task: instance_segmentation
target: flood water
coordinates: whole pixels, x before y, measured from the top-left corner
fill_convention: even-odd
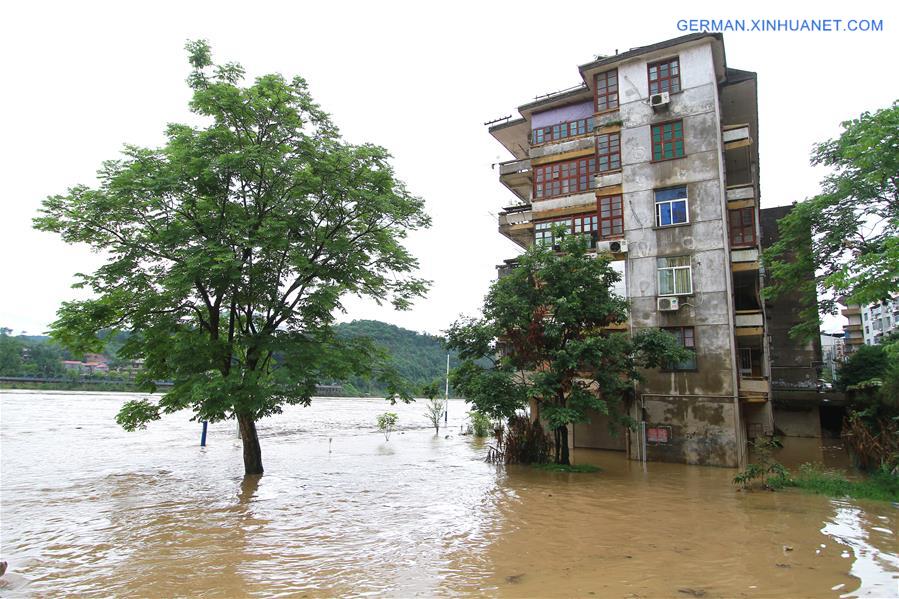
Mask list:
[[[169,416],[141,431],[126,434],[112,420],[126,394],[4,392],[0,394],[1,552],[11,571],[0,580],[0,595],[161,596],[451,596],[455,595],[645,597],[896,597],[899,580],[899,509],[888,503],[835,500],[794,491],[741,493],[730,484],[734,470],[651,463],[645,469],[616,452],[576,451],[575,461],[600,465],[598,474],[561,474],[484,464],[485,444],[457,433],[466,413],[463,402],[451,401],[449,429],[438,437],[428,428],[422,403],[389,407],[383,400],[322,398],[259,424],[266,475],[244,481],[240,445],[233,422],[210,425],[207,448],[199,448],[200,426],[185,413]],[[789,459],[833,460],[838,453],[810,441],[797,444]],[[388,409],[399,413],[399,428],[387,442],[376,430],[375,416]]]

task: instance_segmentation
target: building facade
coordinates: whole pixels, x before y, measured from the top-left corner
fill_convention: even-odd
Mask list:
[[[668,330],[693,353],[693,358],[661,370],[647,371],[628,406],[631,416],[642,425],[636,431],[610,435],[606,420],[597,413],[589,425],[574,426],[573,446],[625,450],[632,458],[727,466],[745,463],[747,439],[774,432],[765,305],[761,300],[757,97],[756,74],[727,67],[722,34],[700,34],[685,36],[594,60],[579,67],[582,84],[519,106],[520,117],[492,124],[489,131],[514,157],[499,165],[500,180],[518,199],[499,215],[499,231],[524,249],[532,244],[554,245],[559,225],[569,234],[585,235],[594,251],[610,253],[624,276],[623,288],[630,305],[629,331],[658,327]]]

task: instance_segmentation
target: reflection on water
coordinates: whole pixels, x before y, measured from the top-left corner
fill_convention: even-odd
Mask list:
[[[428,429],[421,405],[390,407],[400,415],[399,428],[386,443],[375,427],[375,415],[388,409],[381,400],[319,399],[309,408],[288,408],[283,416],[259,423],[267,475],[245,479],[233,422],[210,425],[208,448],[198,448],[200,426],[179,413],[136,433],[124,433],[112,420],[124,397],[111,394],[0,393],[2,488],[2,552],[14,575],[0,579],[6,593],[157,596],[200,594],[211,596],[272,595],[438,595],[483,594],[518,596],[732,597],[894,596],[897,583],[897,510],[889,504],[835,500],[795,492],[739,493],[730,485],[733,470],[652,463],[646,469],[614,452],[578,451],[575,459],[603,467],[600,474],[568,475],[484,464],[485,443],[457,434],[466,409],[461,402],[450,402],[449,439]],[[830,461],[835,454],[810,441],[804,451],[787,445],[796,461]]]

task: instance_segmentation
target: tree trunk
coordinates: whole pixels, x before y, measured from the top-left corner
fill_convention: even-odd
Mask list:
[[[570,465],[570,461],[568,441],[568,433],[567,426],[563,425],[557,429],[558,433],[557,437],[559,440],[559,446],[557,449],[557,464]]]
[[[263,474],[263,467],[261,457],[261,449],[254,420],[250,416],[238,414],[237,416],[243,445],[243,454],[245,469],[245,475],[259,475]]]

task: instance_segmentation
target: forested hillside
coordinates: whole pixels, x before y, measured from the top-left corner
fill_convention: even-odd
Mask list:
[[[447,353],[439,337],[405,329],[379,321],[365,320],[359,320],[335,325],[338,335],[349,337],[366,337],[389,352],[395,366],[401,375],[415,385],[420,386],[434,380],[443,381],[445,377]],[[374,382],[364,379],[354,378],[346,388],[346,395],[378,395],[385,392]],[[459,365],[456,356],[452,353],[450,365],[452,369]]]

